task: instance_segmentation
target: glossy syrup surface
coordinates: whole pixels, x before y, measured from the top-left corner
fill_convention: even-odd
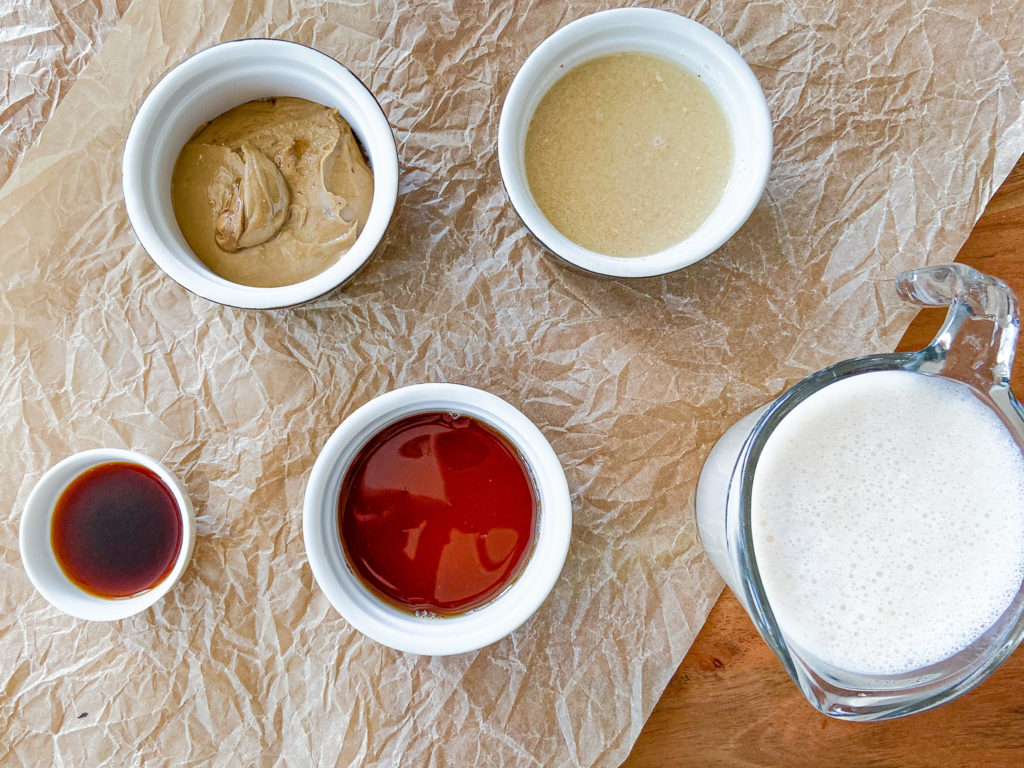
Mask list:
[[[51,541],[58,563],[70,580],[89,593],[106,598],[128,597],[151,589],[170,574],[179,555],[183,537],[181,514],[171,491],[153,471],[130,462],[111,462],[93,467],[75,478],[62,493],[55,506],[51,526]]]
[[[508,440],[477,419],[448,413],[432,412],[408,416],[380,431],[360,451],[344,479],[339,500],[339,524],[342,545],[349,562],[364,582],[388,601],[404,609],[446,615],[462,613],[486,603],[512,581],[523,569],[535,539],[538,511],[536,490],[523,460]]]

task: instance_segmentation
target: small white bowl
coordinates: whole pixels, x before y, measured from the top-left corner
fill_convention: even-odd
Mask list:
[[[375,641],[404,652],[437,656],[469,652],[497,641],[517,628],[539,608],[558,578],[567,555],[572,518],[568,486],[559,460],[544,436],[526,416],[497,396],[474,388],[455,384],[429,383],[405,387],[377,397],[348,416],[328,440],[314,464],[306,490],[303,515],[303,532],[307,554],[314,577],[333,606],[352,626]],[[537,537],[525,568],[510,585],[485,605],[461,615],[425,618],[400,610],[372,594],[350,567],[341,547],[338,519],[338,505],[342,482],[357,453],[381,429],[407,416],[431,411],[454,412],[482,420],[507,438],[525,460],[538,492],[539,504]]]
[[[283,40],[255,39],[222,43],[196,54],[167,73],[144,100],[131,127],[123,156],[123,190],[129,219],[142,246],[165,273],[188,290],[211,301],[242,308],[276,308],[304,303],[327,293],[352,277],[368,260],[380,242],[391,219],[398,193],[398,156],[393,134],[379,103],[361,81],[339,62],[311,48]],[[201,125],[234,107],[253,100],[287,96],[302,98],[339,109],[366,151],[374,178],[374,194],[368,221],[351,249],[327,270],[297,284],[278,287],[253,287],[234,283],[215,274],[196,257],[184,239],[173,212],[170,179],[180,149]]]
[[[132,451],[113,449],[94,449],[75,454],[61,461],[45,473],[31,492],[24,508],[20,527],[19,542],[22,561],[30,581],[45,599],[62,612],[81,619],[107,621],[123,619],[147,609],[169,592],[181,577],[191,557],[195,543],[195,523],[193,509],[185,487],[164,465],[148,456]],[[135,596],[124,598],[103,598],[84,591],[67,577],[57,560],[51,542],[51,525],[54,508],[59,497],[72,481],[90,468],[112,462],[124,462],[139,465],[155,473],[172,493],[182,521],[182,541],[178,557],[169,575],[153,588]]]
[[[663,274],[688,266],[715,251],[747,220],[760,199],[767,180],[772,154],[772,125],[767,103],[758,81],[741,56],[718,35],[696,22],[671,12],[639,8],[600,11],[569,24],[551,35],[529,56],[513,80],[502,109],[499,127],[498,152],[501,177],[511,202],[528,229],[553,253],[585,271],[619,277],[643,277]],[[526,135],[536,107],[551,86],[569,70],[593,58],[617,52],[644,52],[673,60],[700,77],[718,99],[731,128],[734,151],[733,168],[721,201],[705,222],[688,238],[659,253],[636,257],[615,257],[593,252],[571,241],[550,224],[532,197],[526,177],[524,154]]]

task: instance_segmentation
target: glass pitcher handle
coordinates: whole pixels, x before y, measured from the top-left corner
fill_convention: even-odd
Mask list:
[[[919,268],[902,273],[895,278],[896,290],[904,300],[923,306],[949,306],[944,323],[931,343],[923,352],[922,372],[937,373],[961,380],[986,390],[994,386],[1008,387],[1019,329],[1017,302],[1013,292],[1004,282],[965,265],[956,263]]]

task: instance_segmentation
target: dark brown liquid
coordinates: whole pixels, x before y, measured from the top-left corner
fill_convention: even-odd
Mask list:
[[[344,480],[338,506],[341,542],[351,565],[364,582],[392,603],[411,611],[424,610],[443,615],[457,614],[484,604],[515,579],[525,565],[535,537],[538,504],[534,486],[523,461],[509,441],[482,422],[469,417],[435,412],[409,416],[382,430],[361,449]]]
[[[181,514],[171,491],[153,471],[132,463],[112,462],[91,468],[74,479],[60,496],[55,506],[51,527],[51,541],[58,562],[69,579],[87,592],[106,598],[128,597],[153,588],[170,574],[181,550],[183,531]]]

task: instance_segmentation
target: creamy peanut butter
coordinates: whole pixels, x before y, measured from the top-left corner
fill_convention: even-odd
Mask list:
[[[215,273],[235,283],[264,287],[294,284],[322,272],[349,250],[367,221],[373,197],[373,175],[350,128],[337,110],[307,100],[289,97],[250,102],[231,109],[200,128],[180,152],[171,179],[172,204],[181,231],[194,253]]]

